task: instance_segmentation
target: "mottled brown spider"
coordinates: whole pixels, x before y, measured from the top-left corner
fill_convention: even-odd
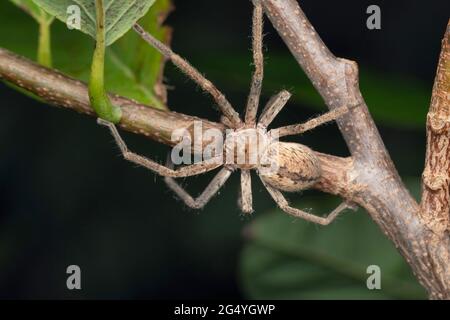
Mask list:
[[[135,31],[196,83],[213,97],[224,116],[223,121],[226,126],[233,130],[226,135],[223,151],[224,155],[174,169],[171,163],[166,166],[129,151],[114,125],[103,120],[99,120],[100,124],[108,126],[122,152],[125,159],[145,167],[164,177],[166,183],[189,207],[199,209],[205,206],[224,184],[234,170],[241,169],[241,191],[239,205],[244,213],[252,213],[251,169],[256,170],[263,184],[280,208],[290,215],[323,225],[328,225],[341,211],[352,206],[344,202],[326,217],[320,217],[290,206],[281,191],[295,192],[309,188],[320,179],[322,172],[319,160],[311,149],[301,144],[278,141],[278,137],[301,134],[327,122],[332,121],[348,112],[347,106],[340,107],[304,123],[287,126],[267,131],[267,128],[286,103],[292,94],[284,90],[270,99],[256,122],[263,77],[263,50],[262,46],[263,30],[263,8],[258,0],[254,0],[253,27],[253,57],[255,67],[246,109],[244,122],[226,98],[215,86],[185,60],[176,54],[168,47],[153,37],[138,25],[134,27]],[[216,169],[220,166],[224,166],[199,196],[194,199],[173,179],[176,178],[192,176]],[[246,154],[252,153],[247,137],[252,134],[258,137],[258,145],[264,146],[258,149],[255,161],[250,161],[250,156],[242,163],[228,163],[226,154],[242,147]],[[278,170],[271,170],[267,168],[269,164],[275,164]]]

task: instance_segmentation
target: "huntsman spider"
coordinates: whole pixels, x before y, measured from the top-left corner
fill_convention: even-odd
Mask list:
[[[267,131],[267,128],[286,104],[291,95],[288,91],[283,91],[271,98],[256,122],[263,78],[263,9],[259,0],[254,0],[253,24],[252,33],[253,58],[255,69],[247,102],[244,122],[226,98],[217,88],[189,63],[147,32],[137,24],[133,27],[139,35],[196,83],[214,99],[223,115],[223,122],[230,130],[225,139],[222,157],[214,157],[189,165],[182,166],[175,169],[171,163],[165,166],[128,150],[126,145],[113,124],[100,119],[99,123],[109,128],[125,159],[149,169],[162,176],[170,189],[191,208],[198,209],[203,208],[225,183],[235,169],[241,169],[241,185],[239,206],[244,213],[253,213],[250,170],[256,170],[263,184],[279,207],[288,214],[322,225],[326,225],[333,221],[337,215],[347,208],[354,208],[351,204],[343,202],[326,217],[321,217],[290,206],[281,191],[294,192],[306,189],[314,185],[320,179],[322,172],[320,161],[312,150],[306,146],[297,143],[279,142],[279,137],[301,134],[323,124],[337,119],[350,110],[345,105],[301,124],[290,125]],[[221,169],[201,194],[196,199],[189,195],[174,179],[201,174],[223,166]],[[255,161],[250,161],[250,156],[242,163],[226,163],[226,154],[236,149],[244,150],[246,155],[252,153],[250,143],[247,138],[250,135],[258,136],[258,149]],[[276,170],[269,170],[269,164],[275,164]]]

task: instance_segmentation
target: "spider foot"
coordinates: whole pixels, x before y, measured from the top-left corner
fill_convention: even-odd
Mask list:
[[[102,125],[108,127],[114,126],[114,124],[108,121],[101,118],[97,118],[97,124]]]

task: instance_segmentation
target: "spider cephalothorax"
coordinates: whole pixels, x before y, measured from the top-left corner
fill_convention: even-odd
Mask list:
[[[290,206],[280,190],[291,192],[299,191],[313,186],[320,178],[322,173],[320,162],[313,151],[304,145],[279,141],[280,137],[300,134],[327,122],[334,120],[348,112],[348,108],[344,106],[301,124],[297,124],[270,130],[267,129],[273,120],[290,98],[290,93],[284,90],[270,99],[257,120],[257,114],[261,92],[264,65],[262,48],[263,18],[263,9],[259,0],[254,0],[253,27],[253,55],[255,68],[244,119],[242,119],[225,97],[215,86],[185,60],[176,54],[168,47],[149,34],[138,25],[133,28],[141,37],[161,53],[213,97],[223,114],[222,121],[228,128],[222,152],[200,162],[174,169],[171,162],[166,166],[129,151],[114,125],[103,120],[98,122],[109,127],[126,160],[128,160],[143,166],[163,176],[166,183],[189,207],[198,209],[203,207],[218,191],[228,179],[233,171],[239,169],[241,173],[241,188],[239,205],[244,213],[253,212],[250,170],[256,170],[264,186],[281,209],[291,215],[324,225],[328,224],[344,209],[351,206],[344,202],[326,217],[319,217]],[[196,175],[213,170],[222,167],[204,191],[195,200],[173,179]]]
[[[261,178],[268,184],[280,190],[293,192],[302,190],[310,187],[317,182],[321,175],[321,169],[319,160],[311,149],[298,143],[280,142],[263,128],[246,128],[234,130],[227,134],[224,144],[224,164],[232,169],[251,170],[256,170]]]
[[[258,128],[242,128],[227,133],[225,140],[223,149],[225,162],[228,166],[232,168],[246,170],[257,169],[263,164],[261,161],[265,151],[272,142],[271,138],[266,131]]]

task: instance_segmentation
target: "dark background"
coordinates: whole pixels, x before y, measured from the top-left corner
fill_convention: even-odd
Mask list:
[[[246,289],[241,260],[247,240],[242,236],[244,227],[275,206],[254,177],[255,217],[243,217],[237,208],[238,174],[232,177],[221,192],[199,215],[188,209],[169,192],[160,178],[123,160],[105,129],[98,127],[93,119],[64,110],[45,106],[0,83],[0,298],[224,298],[261,297]],[[333,1],[301,0],[302,8],[331,51],[338,56],[355,60],[360,64],[362,73],[375,74],[379,84],[398,84],[402,91],[389,85],[390,92],[407,97],[421,91],[426,101],[404,107],[423,115],[427,110],[442,38],[449,16],[449,1]],[[250,32],[252,7],[249,1],[236,0],[218,1],[179,1],[166,23],[174,28],[173,49],[188,59],[223,91],[240,112],[245,104],[251,72]],[[274,90],[265,89],[263,103],[278,90],[289,88],[299,97],[289,104],[276,120],[276,124],[288,124],[304,121],[325,110],[314,108],[301,100],[302,90],[284,82],[285,69],[296,75],[302,72],[270,24],[266,21],[266,80],[273,84]],[[376,121],[386,145],[401,175],[407,179],[420,177],[425,151],[425,118],[418,118],[412,123],[380,116]],[[169,104],[172,110],[217,120],[218,116],[209,98],[172,67],[168,65],[165,82],[170,86]],[[331,124],[294,140],[305,144],[319,151],[345,156],[348,152],[335,125]],[[156,159],[163,160],[168,149],[143,138],[124,134],[132,149]],[[83,291],[71,292],[65,288],[65,268],[72,263],[81,266]],[[371,31],[366,28],[366,7],[377,3],[382,9],[382,30]],[[380,97],[378,105],[368,105],[374,113],[390,97],[377,86],[361,80],[362,92]],[[306,192],[309,203],[315,209],[315,204],[328,201],[327,210],[337,203],[336,199],[313,192]],[[207,175],[185,180],[191,193],[199,192],[211,176]],[[0,8],[18,16],[23,14],[6,2]],[[336,223],[345,224],[358,214],[351,214]],[[301,195],[292,195],[291,199],[302,205]],[[397,113],[395,105],[381,113]],[[368,223],[372,223],[361,210],[358,215]],[[276,61],[292,61],[282,66]],[[310,226],[320,235],[321,228]],[[32,40],[22,38],[18,37],[17,42]],[[340,237],[352,237],[351,233]]]

